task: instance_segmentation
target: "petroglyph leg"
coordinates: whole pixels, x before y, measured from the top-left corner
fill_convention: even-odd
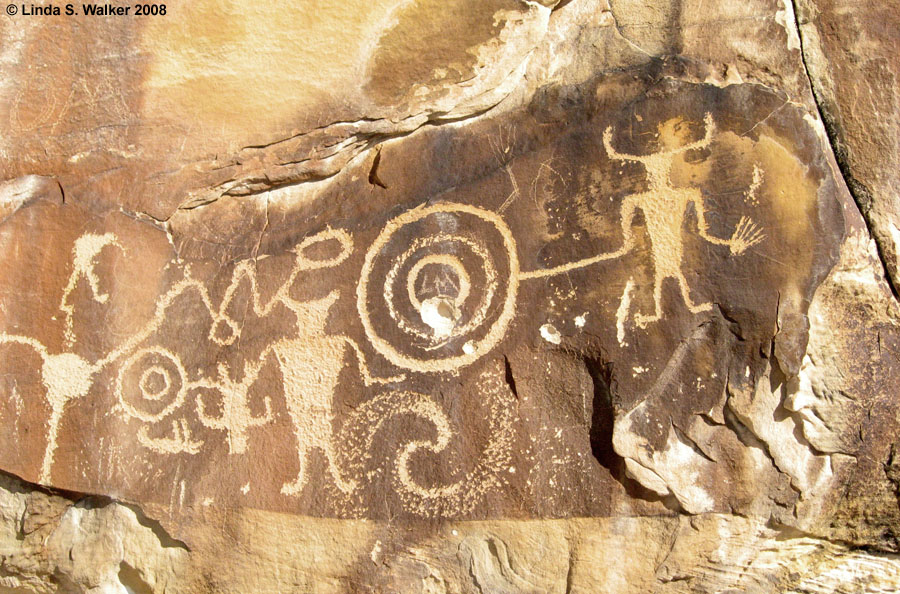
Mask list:
[[[687,209],[693,204],[697,217],[698,235],[708,242],[729,247],[732,254],[737,255],[763,240],[766,235],[746,216],[741,218],[731,238],[723,239],[709,233],[702,193],[697,188],[682,188],[673,186],[670,175],[675,158],[688,151],[707,147],[711,144],[715,126],[711,113],[704,116],[705,128],[703,139],[692,142],[685,141],[688,131],[680,117],[658,124],[659,152],[643,155],[636,155],[618,152],[613,143],[611,126],[604,130],[602,141],[608,155],[614,160],[640,163],[645,167],[649,184],[647,191],[625,197],[621,211],[623,232],[626,246],[633,242],[632,220],[635,210],[639,208],[643,212],[650,241],[651,260],[655,269],[654,288],[654,313],[650,315],[637,313],[634,322],[641,328],[662,318],[662,287],[665,280],[670,277],[678,283],[680,293],[687,309],[695,314],[711,310],[712,303],[695,304],[690,296],[690,289],[681,268],[683,251],[682,229]],[[761,172],[754,166],[753,182],[746,195],[748,202],[756,201],[755,192],[761,181]]]
[[[331,337],[324,335],[324,321],[328,311],[336,298],[336,294],[312,305],[320,314],[314,318],[322,325],[311,324],[303,327],[308,335],[301,339],[283,340],[271,347],[282,370],[286,405],[293,424],[299,463],[297,479],[285,484],[282,489],[283,494],[297,495],[306,483],[309,452],[317,448],[326,454],[331,475],[338,487],[346,493],[356,489],[356,481],[344,479],[333,447],[333,427],[334,417],[332,409],[333,397],[346,352],[346,343],[342,337]]]

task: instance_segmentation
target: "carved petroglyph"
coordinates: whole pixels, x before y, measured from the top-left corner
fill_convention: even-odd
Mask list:
[[[680,117],[659,124],[659,139],[664,150],[646,155],[632,155],[619,152],[613,147],[611,126],[603,132],[603,146],[612,160],[642,163],[647,171],[649,186],[647,191],[626,196],[620,208],[621,228],[623,236],[622,247],[616,250],[549,268],[520,273],[520,279],[527,279],[554,276],[626,255],[634,248],[635,238],[632,226],[637,209],[643,213],[651,245],[651,257],[654,267],[654,313],[650,315],[638,313],[634,317],[636,324],[642,328],[662,317],[662,287],[665,280],[671,278],[677,282],[687,309],[693,313],[707,311],[712,307],[711,303],[694,303],[690,295],[690,290],[681,269],[683,250],[682,229],[688,206],[693,205],[697,218],[698,233],[704,240],[717,245],[728,246],[732,255],[739,255],[765,239],[765,233],[748,217],[744,216],[739,220],[731,237],[726,240],[710,234],[702,194],[699,189],[672,186],[670,172],[676,158],[687,151],[706,148],[711,144],[715,126],[711,114],[706,113],[704,138],[694,142],[684,143],[683,139],[688,130]],[[630,303],[633,281],[628,282],[617,316],[617,333],[620,344],[624,344],[624,324]],[[744,195],[745,202],[750,205],[759,205],[756,193],[762,182],[762,171],[754,165],[752,184]]]
[[[639,209],[646,224],[654,273],[654,312],[634,314],[634,323],[641,328],[662,317],[662,282],[674,278],[689,312],[699,313],[712,308],[711,302],[694,303],[682,270],[683,223],[692,204],[700,237],[739,256],[766,237],[748,216],[741,217],[728,240],[710,233],[700,189],[675,187],[669,174],[678,155],[710,146],[716,126],[708,114],[703,139],[687,143],[680,119],[659,124],[661,151],[643,156],[618,153],[611,126],[601,138],[610,159],[644,164],[649,189],[625,197],[620,207],[621,247],[543,269],[521,270],[516,238],[502,215],[521,194],[510,163],[516,133],[506,130],[494,148],[513,187],[497,212],[462,203],[447,202],[418,206],[388,221],[356,262],[362,261],[355,287],[355,304],[366,345],[343,333],[325,330],[340,298],[352,298],[344,288],[334,288],[324,297],[302,301],[293,293],[303,272],[340,267],[354,254],[354,238],[345,230],[328,228],[297,243],[288,274],[269,297],[263,298],[255,258],[236,263],[220,298],[186,266],[156,302],[152,316],[94,363],[71,351],[52,355],[40,341],[26,336],[0,333],[0,347],[33,349],[42,359],[41,378],[51,411],[40,481],[50,481],[61,418],[68,403],[89,393],[99,372],[115,364],[113,386],[117,412],[138,425],[135,438],[144,448],[161,455],[198,454],[213,437],[223,437],[232,456],[247,454],[255,430],[279,420],[272,393],[250,398],[265,365],[278,366],[297,465],[280,489],[285,496],[299,496],[310,483],[312,456],[317,451],[325,457],[328,478],[345,495],[362,490],[372,472],[386,472],[406,509],[423,516],[460,515],[472,510],[510,469],[515,400],[506,383],[504,366],[488,365],[474,388],[488,410],[485,446],[473,469],[452,472],[447,482],[426,481],[421,471],[432,460],[446,459],[460,434],[441,400],[401,386],[377,387],[352,412],[339,418],[334,405],[343,371],[352,370],[366,387],[405,382],[408,374],[458,374],[493,351],[505,338],[515,318],[520,285],[620,258],[633,251],[637,243],[633,223]],[[77,348],[75,317],[78,298],[106,305],[111,297],[95,269],[105,248],[125,249],[113,233],[87,234],[77,239],[72,251],[72,269],[59,306],[64,315],[65,351]],[[186,298],[201,303],[204,314],[199,336],[227,352],[211,371],[184,364],[191,357],[161,344],[164,324],[174,321]],[[259,347],[253,360],[233,364],[234,357],[248,313],[263,319],[277,312],[289,335]],[[387,424],[405,416],[430,426],[429,434],[404,441],[387,460],[372,461],[373,442]],[[638,285],[629,277],[615,315],[616,339],[625,347],[626,325]],[[562,176],[546,161],[538,167],[531,194],[540,205],[535,193],[566,186]],[[545,321],[534,333],[553,347],[569,341],[570,331]],[[743,197],[746,205],[757,207],[763,172],[754,166],[752,182]],[[373,354],[388,371],[374,372],[367,357]],[[587,312],[576,318],[575,328],[585,327]]]
[[[209,308],[215,320],[210,331],[210,339],[223,346],[232,344],[240,333],[237,321],[228,314],[228,310],[243,279],[248,279],[252,296],[252,307],[255,314],[261,317],[269,315],[277,304],[283,304],[293,311],[303,308],[301,304],[290,297],[289,293],[297,277],[301,272],[334,267],[344,262],[351,255],[353,248],[352,239],[348,233],[342,230],[327,229],[322,232],[307,238],[293,249],[296,256],[294,264],[287,279],[266,303],[261,303],[256,274],[256,262],[252,260],[242,261],[234,270],[231,283],[227,289],[220,305],[217,309]],[[322,259],[311,259],[305,253],[311,246],[335,240],[340,248],[338,254],[330,258]],[[224,325],[227,331],[224,336],[220,335]]]
[[[100,289],[100,280],[94,269],[96,263],[96,259],[104,248],[108,246],[115,246],[124,250],[113,233],[108,233],[101,235],[89,233],[78,237],[73,248],[73,268],[67,285],[64,290],[59,309],[65,313],[65,328],[64,332],[66,345],[71,347],[75,340],[75,335],[73,327],[73,306],[69,300],[80,279],[83,278],[88,281],[90,287],[93,300],[102,304],[108,301],[109,295]]]
[[[367,251],[357,288],[357,309],[367,337],[379,354],[398,367],[425,373],[453,371],[472,363],[488,352],[502,340],[514,315],[519,278],[519,268],[516,244],[511,231],[500,216],[490,211],[463,204],[446,203],[415,208],[389,221]],[[448,281],[433,285],[438,293],[422,298],[418,297],[424,274],[432,267]],[[412,340],[405,344],[392,343],[391,333],[397,327]],[[420,236],[397,256],[393,255],[408,244],[404,239],[412,233]],[[379,319],[393,320],[395,326],[386,328],[375,323]],[[454,230],[463,225],[472,231],[466,234]],[[373,310],[387,315],[374,317]],[[471,290],[473,286],[479,289],[477,296]]]
[[[42,358],[41,381],[46,390],[46,398],[51,408],[51,414],[48,425],[47,443],[39,477],[40,482],[45,483],[49,480],[51,467],[57,444],[59,426],[65,407],[70,401],[85,396],[90,389],[94,374],[98,371],[97,367],[78,355],[72,353],[50,354],[41,342],[29,337],[0,333],[0,345],[18,345],[30,347]]]
[[[651,258],[655,269],[654,284],[654,313],[650,315],[637,313],[634,318],[636,323],[643,327],[662,318],[662,287],[665,280],[671,278],[678,283],[685,304],[692,313],[707,311],[713,306],[710,302],[694,303],[686,280],[681,270],[683,250],[682,229],[687,207],[692,204],[695,210],[699,235],[708,242],[729,247],[733,255],[739,255],[766,237],[748,217],[742,217],[729,240],[710,235],[706,219],[703,197],[699,189],[674,187],[670,180],[670,174],[675,158],[690,150],[703,149],[711,144],[715,126],[711,114],[707,113],[704,119],[705,125],[704,137],[700,140],[688,143],[682,142],[688,130],[680,117],[658,124],[660,143],[664,150],[646,155],[632,155],[619,152],[613,147],[611,126],[603,132],[603,145],[611,159],[641,163],[647,171],[649,186],[647,191],[627,196],[623,202],[620,211],[624,250],[630,250],[634,244],[633,222],[636,210],[640,209],[643,214],[651,244]],[[755,192],[761,181],[761,173],[755,167],[753,183],[745,198],[749,204],[755,200]]]
[[[172,437],[153,437],[149,435],[149,425],[142,425],[138,431],[138,441],[145,447],[159,454],[170,454],[185,453],[193,455],[199,453],[204,442],[193,439],[187,421],[183,419],[178,419],[171,422]]]
[[[231,407],[222,422],[226,424],[230,447],[234,450],[242,449],[247,429],[262,421],[251,417],[246,423],[233,415],[245,384],[201,377],[191,382],[178,355],[167,349],[155,346],[138,348],[160,328],[175,301],[188,292],[195,292],[213,319],[210,339],[219,344],[230,344],[238,335],[239,327],[227,310],[239,285],[247,278],[251,287],[254,311],[262,315],[270,313],[276,303],[282,303],[296,313],[303,310],[303,304],[292,299],[287,293],[301,271],[338,265],[346,259],[352,250],[352,240],[347,232],[328,229],[301,242],[295,249],[296,257],[289,276],[269,302],[260,303],[255,270],[248,260],[242,263],[233,271],[231,282],[219,307],[215,307],[205,285],[192,277],[189,266],[184,269],[184,278],[176,283],[157,301],[154,315],[137,331],[93,364],[76,353],[51,354],[41,342],[31,337],[0,333],[0,345],[19,345],[31,348],[42,357],[41,377],[52,412],[48,422],[47,443],[39,480],[48,483],[56,449],[59,426],[66,404],[88,393],[98,372],[125,357],[117,375],[114,390],[122,410],[127,416],[149,423],[159,423],[183,405],[188,392],[200,388],[225,386],[228,391],[226,397]],[[77,344],[73,326],[74,307],[70,302],[71,295],[82,278],[87,280],[91,289],[91,298],[98,303],[106,303],[109,295],[101,291],[99,278],[94,270],[97,257],[106,246],[114,245],[124,250],[114,234],[85,234],[74,243],[72,271],[59,307],[65,314],[65,334],[67,347]],[[138,441],[153,451],[169,453],[197,453],[202,442],[193,438],[186,424],[176,419],[171,424],[173,437],[152,437],[146,426],[138,431]],[[320,260],[308,257],[305,252],[316,243],[336,240],[340,248],[336,256]],[[217,326],[224,324],[232,333],[224,338],[217,335]],[[363,366],[362,353],[353,345]],[[271,419],[268,406],[263,419]],[[365,369],[366,381],[373,380]]]
[[[303,304],[303,309],[297,308],[298,337],[279,341],[270,347],[281,367],[286,404],[293,423],[299,466],[297,476],[294,480],[283,485],[281,492],[287,495],[298,495],[308,480],[307,466],[310,453],[317,448],[325,454],[331,475],[337,486],[346,493],[356,489],[356,481],[343,477],[334,448],[333,431],[334,415],[332,401],[346,350],[346,338],[339,336],[328,336],[325,331],[326,318],[339,295],[336,291],[321,299]],[[360,368],[366,364],[360,358]]]
[[[496,137],[492,135],[487,137],[488,142],[498,162],[504,169],[510,182],[511,187],[511,191],[497,210],[497,214],[503,214],[513,203],[520,195],[519,185],[510,164],[513,156],[512,150],[516,142],[516,131],[515,126],[499,126]]]
[[[505,382],[503,366],[499,363],[490,366],[481,374],[477,387],[478,397],[488,402],[489,440],[473,468],[449,484],[434,485],[422,484],[411,467],[422,462],[422,456],[443,454],[457,435],[442,407],[429,396],[409,391],[392,391],[381,394],[360,406],[346,422],[341,433],[350,467],[360,473],[371,461],[374,441],[387,423],[406,416],[422,419],[434,427],[434,436],[424,439],[414,439],[402,445],[389,471],[395,488],[406,508],[422,516],[435,517],[466,514],[484,498],[485,494],[501,485],[504,473],[509,472],[513,441],[515,437],[514,414],[515,399]]]
[[[203,388],[221,393],[222,409],[219,416],[214,416],[208,412],[204,403],[202,389],[196,396],[198,416],[203,425],[211,429],[226,431],[230,454],[243,454],[247,448],[247,432],[250,428],[262,426],[273,421],[274,417],[270,397],[264,397],[265,414],[258,416],[252,415],[249,404],[249,389],[258,377],[262,364],[253,364],[245,365],[243,379],[239,382],[232,380],[227,366],[221,363],[217,366],[218,378],[215,382],[205,379],[194,383],[193,387]]]
[[[181,406],[190,387],[184,367],[179,357],[167,349],[155,347],[138,350],[121,365],[115,388],[118,395],[120,404],[128,415],[146,422],[157,422],[168,416],[173,410]]]

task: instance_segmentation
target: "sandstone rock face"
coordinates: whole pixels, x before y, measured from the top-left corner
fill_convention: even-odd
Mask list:
[[[2,22],[0,237],[0,588],[11,591],[144,592],[886,592],[900,588],[900,402],[896,396],[900,311],[890,281],[896,278],[894,61],[896,10],[877,17],[823,1],[613,0],[385,2],[184,3],[154,17],[12,16]]]

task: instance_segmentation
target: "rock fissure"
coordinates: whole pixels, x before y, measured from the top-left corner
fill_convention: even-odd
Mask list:
[[[869,191],[853,172],[849,164],[845,150],[841,148],[839,125],[834,117],[825,109],[819,82],[813,77],[808,64],[808,35],[800,24],[801,11],[797,0],[788,0],[792,3],[794,20],[793,25],[796,29],[800,42],[800,56],[804,71],[818,116],[825,129],[831,150],[847,187],[868,228],[870,235],[874,238],[883,273],[888,280],[888,284],[895,300],[900,301],[900,281],[892,271],[896,268],[891,266],[888,260],[888,251],[880,233],[875,232],[876,223],[872,217],[871,206],[873,199]]]

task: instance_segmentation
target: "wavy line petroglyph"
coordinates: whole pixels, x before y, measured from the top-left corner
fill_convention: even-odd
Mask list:
[[[521,271],[515,236],[501,215],[520,195],[509,161],[514,132],[495,147],[514,190],[497,212],[461,203],[439,203],[413,208],[388,221],[364,253],[354,299],[366,341],[397,373],[383,377],[372,372],[364,348],[348,335],[327,333],[326,323],[342,292],[335,288],[323,298],[301,301],[290,295],[302,272],[341,266],[354,252],[354,239],[344,230],[328,228],[297,243],[289,273],[271,297],[262,299],[255,259],[237,263],[218,303],[205,284],[193,276],[190,267],[157,299],[152,317],[94,363],[73,352],[52,353],[36,338],[0,333],[0,347],[31,349],[41,357],[41,379],[51,411],[39,481],[49,483],[61,420],[69,402],[88,395],[98,374],[109,365],[118,365],[113,388],[119,413],[140,423],[135,439],[156,454],[198,454],[211,435],[223,436],[230,456],[246,454],[254,430],[278,421],[271,394],[262,395],[259,407],[251,407],[251,393],[265,365],[276,364],[281,374],[285,408],[293,429],[297,474],[284,482],[280,493],[298,497],[310,482],[310,460],[316,449],[324,455],[330,480],[346,495],[360,490],[370,475],[372,442],[389,421],[407,416],[426,421],[434,430],[427,437],[405,441],[387,462],[392,482],[406,509],[422,516],[467,514],[508,472],[514,431],[514,402],[501,367],[491,366],[477,381],[478,397],[488,403],[489,439],[475,467],[448,484],[425,484],[414,469],[446,454],[459,434],[439,402],[430,396],[391,386],[367,399],[341,425],[333,405],[342,370],[352,365],[366,387],[404,382],[408,373],[453,374],[488,355],[505,337],[515,317],[520,285],[622,257],[635,249],[634,214],[641,209],[650,241],[650,256],[654,269],[654,311],[633,315],[639,328],[661,319],[663,281],[674,278],[687,308],[695,314],[712,308],[711,303],[693,303],[682,269],[684,219],[691,204],[696,212],[698,235],[710,243],[729,247],[731,255],[740,255],[766,238],[758,226],[744,215],[728,240],[710,234],[700,189],[675,187],[669,177],[674,160],[686,151],[708,147],[716,129],[708,113],[703,139],[685,143],[680,118],[659,123],[661,151],[645,155],[624,154],[614,149],[612,128],[606,128],[601,139],[610,159],[644,164],[649,189],[625,197],[620,207],[622,247],[544,269]],[[248,295],[246,309],[262,319],[280,307],[290,313],[285,323],[295,325],[293,334],[264,346],[260,354],[240,368],[218,363],[213,373],[187,368],[178,352],[153,342],[181,298],[199,299],[209,316],[208,342],[223,347],[234,345],[244,329],[234,307],[239,294]],[[110,246],[126,251],[114,234],[84,234],[72,249],[72,269],[59,306],[64,315],[65,350],[77,348],[74,294],[81,280],[89,284],[91,301],[104,305],[110,300],[95,269],[102,251]],[[625,330],[636,287],[633,277],[627,281],[615,318],[617,342],[625,346]],[[744,196],[745,203],[755,207],[763,173],[754,166],[752,183]],[[314,247],[334,242],[336,255],[316,259],[309,255]],[[545,323],[541,332],[552,345],[563,342],[557,328]],[[193,412],[199,422],[203,436],[193,435],[186,415]],[[545,162],[537,176],[560,175]]]

